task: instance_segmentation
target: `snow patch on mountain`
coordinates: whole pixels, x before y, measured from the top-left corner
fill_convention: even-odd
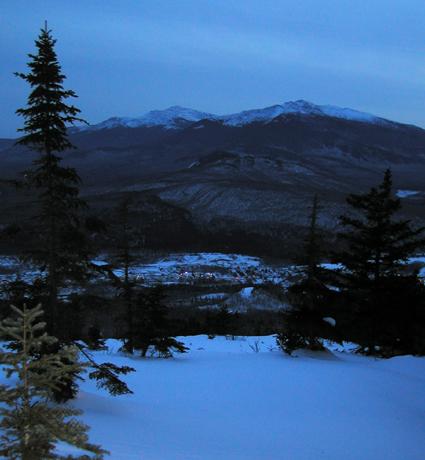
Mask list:
[[[239,113],[232,114],[219,117],[217,118],[223,121],[225,125],[232,126],[241,126],[255,122],[267,122],[282,114],[282,105],[275,105],[270,107],[259,109],[243,111]]]
[[[397,190],[396,195],[399,198],[406,198],[417,195],[421,192],[413,190]]]

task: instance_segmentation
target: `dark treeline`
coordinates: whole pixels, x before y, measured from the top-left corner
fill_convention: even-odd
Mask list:
[[[332,251],[324,251],[321,245],[321,236],[316,224],[318,202],[316,196],[312,207],[310,231],[305,246],[306,268],[304,279],[290,288],[288,294],[293,308],[284,314],[283,328],[278,337],[283,349],[289,353],[300,347],[322,349],[321,338],[328,338],[339,341],[352,341],[360,345],[360,352],[387,357],[396,354],[425,354],[425,282],[418,277],[418,271],[408,271],[406,267],[409,257],[424,249],[424,228],[415,228],[410,221],[398,219],[398,214],[401,208],[401,201],[393,195],[391,171],[387,170],[381,184],[364,194],[352,194],[347,197],[347,203],[351,208],[350,212],[340,218],[342,230],[336,235],[340,243],[339,248]],[[333,260],[338,265],[331,269],[320,266],[322,257]]]
[[[88,235],[97,252],[109,252],[113,247],[113,234],[120,202],[131,199],[131,217],[133,224],[137,226],[141,235],[139,250],[165,252],[165,251],[242,253],[249,255],[296,261],[302,251],[303,239],[307,234],[306,226],[289,224],[261,223],[250,224],[228,219],[215,219],[207,223],[199,222],[187,211],[175,205],[165,202],[158,197],[148,193],[131,192],[98,197],[87,197],[88,208],[82,211],[82,215]],[[35,213],[36,203],[29,201],[22,212],[8,217],[4,213],[0,227],[0,251],[4,254],[18,254],[25,251],[36,243],[32,229],[31,215]],[[335,245],[335,239],[329,233],[324,242],[329,248]]]

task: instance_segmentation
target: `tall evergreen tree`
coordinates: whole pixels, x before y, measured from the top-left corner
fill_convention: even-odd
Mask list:
[[[17,143],[40,153],[27,175],[29,184],[37,189],[39,210],[34,222],[36,237],[34,248],[28,256],[46,275],[45,282],[38,280],[37,290],[46,292],[46,299],[41,296],[46,305],[47,329],[62,341],[51,346],[47,343],[43,349],[43,354],[56,353],[64,346],[64,339],[68,339],[66,332],[66,326],[61,323],[58,309],[60,290],[68,280],[82,282],[87,278],[90,258],[88,244],[81,220],[81,212],[87,205],[79,196],[80,179],[75,169],[62,166],[62,158],[57,154],[73,148],[67,134],[67,127],[78,121],[85,121],[77,117],[81,110],[67,103],[67,99],[77,97],[73,91],[64,89],[63,84],[65,79],[54,48],[56,42],[46,24],[35,43],[38,54],[29,54],[29,73],[15,73],[30,85],[31,89],[26,108],[17,109],[17,113],[25,119],[24,127],[18,131],[25,133]],[[118,376],[133,370],[124,366],[120,368],[109,363],[98,365],[80,345],[76,343],[94,369],[89,375],[97,380],[99,386],[105,387],[113,394],[122,394],[131,392]],[[68,399],[76,394],[75,375],[71,374],[57,382],[55,391],[58,400]]]
[[[86,205],[79,195],[80,179],[75,169],[62,166],[61,157],[57,154],[73,147],[67,136],[67,126],[81,120],[78,116],[79,109],[66,103],[67,99],[76,97],[74,92],[63,88],[64,77],[54,49],[55,41],[46,25],[35,42],[38,54],[29,54],[29,73],[15,73],[30,85],[31,89],[26,108],[17,109],[17,113],[25,119],[24,127],[19,130],[25,134],[16,142],[40,153],[34,162],[32,170],[27,174],[28,182],[38,190],[39,211],[34,226],[37,236],[36,250],[31,251],[31,258],[46,274],[48,326],[55,334],[58,327],[58,299],[59,291],[66,279],[82,280],[86,273],[86,241],[81,226],[79,211]]]
[[[134,251],[138,246],[138,239],[137,230],[131,222],[131,197],[124,198],[117,208],[116,223],[113,233],[114,245],[117,251],[114,257],[114,265],[117,265],[123,269],[123,277],[117,279],[118,295],[124,310],[122,316],[124,320],[126,330],[124,347],[127,352],[133,353],[134,349],[135,323],[134,325],[135,293],[136,282],[130,272],[134,259]]]
[[[17,376],[16,382],[9,386],[0,385],[0,413],[1,417],[0,426],[1,432],[0,455],[12,459],[32,460],[66,458],[88,458],[81,456],[76,457],[58,454],[55,450],[57,441],[94,453],[96,458],[101,458],[105,451],[98,446],[89,443],[86,432],[88,428],[74,417],[82,413],[67,406],[59,406],[52,403],[51,398],[57,382],[73,373],[82,371],[83,365],[77,360],[78,350],[73,346],[61,348],[58,353],[42,354],[40,349],[46,345],[50,346],[57,340],[43,331],[45,323],[40,322],[40,317],[43,313],[40,304],[34,308],[28,308],[24,305],[22,310],[12,306],[14,315],[0,323],[0,336],[2,340],[11,341],[9,347],[0,350],[0,363],[3,367],[7,377]]]
[[[308,284],[312,284],[318,277],[320,269],[319,265],[321,252],[320,237],[318,232],[317,223],[318,205],[319,201],[317,193],[313,198],[312,208],[310,218],[309,232],[305,244],[305,251],[307,266],[306,272]]]
[[[360,289],[379,288],[381,282],[390,278],[396,278],[402,274],[405,263],[412,254],[425,244],[425,240],[422,235],[424,228],[414,229],[409,220],[398,220],[394,218],[401,208],[400,200],[392,195],[392,176],[391,171],[387,170],[384,175],[383,182],[377,187],[373,187],[368,193],[348,195],[347,202],[352,208],[352,214],[341,216],[341,223],[346,230],[338,234],[345,245],[345,249],[335,256],[336,261],[341,263],[346,269],[343,275],[342,287],[348,289]]]
[[[307,348],[315,350],[319,350],[323,348],[320,340],[328,325],[323,322],[323,317],[326,316],[324,308],[329,290],[324,281],[324,272],[320,266],[320,259],[322,251],[321,244],[321,238],[317,226],[317,220],[319,204],[318,195],[314,194],[309,223],[309,230],[305,242],[302,259],[305,263],[305,268],[302,279],[288,289],[288,297],[292,308],[282,314],[282,327],[277,336],[278,345],[289,355],[297,348]]]
[[[405,263],[414,252],[424,246],[423,228],[414,229],[409,220],[398,220],[395,215],[401,210],[401,201],[392,195],[392,178],[391,171],[387,170],[380,186],[371,188],[368,193],[348,195],[347,201],[352,210],[351,214],[342,216],[341,223],[345,230],[338,235],[346,247],[341,252],[335,255],[335,261],[340,263],[345,269],[337,273],[338,284],[341,290],[342,304],[349,307],[349,322],[357,325],[357,332],[366,336],[365,341],[368,350],[373,351],[375,344],[386,344],[390,346],[401,346],[400,341],[408,340],[409,328],[424,308],[425,300],[417,275],[406,275],[405,270]]]

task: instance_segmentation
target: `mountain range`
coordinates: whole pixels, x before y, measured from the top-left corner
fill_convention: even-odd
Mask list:
[[[343,210],[347,193],[364,191],[379,183],[386,168],[392,168],[396,190],[414,192],[403,195],[404,213],[422,223],[425,217],[425,130],[347,108],[315,104],[301,100],[228,115],[216,115],[176,106],[163,110],[155,110],[136,118],[114,117],[97,124],[70,128],[70,139],[78,149],[63,153],[66,163],[76,168],[84,181],[83,193],[99,202],[108,195],[118,197],[125,192],[155,195],[164,201],[189,211],[194,221],[214,226],[218,222],[234,222],[246,227],[266,228],[275,225],[304,226],[308,221],[309,207],[313,194],[318,193],[321,203],[319,222],[324,227],[333,228]],[[12,179],[29,165],[35,153],[13,146],[13,140],[2,139],[0,143],[1,179]]]
[[[325,116],[349,120],[384,124],[392,122],[373,115],[351,109],[328,105],[318,105],[302,100],[297,100],[260,109],[248,110],[228,115],[217,115],[177,106],[173,106],[163,110],[153,110],[137,118],[121,117],[113,117],[94,125],[75,128],[74,132],[90,131],[123,127],[131,128],[160,126],[169,129],[181,129],[201,120],[206,120],[220,122],[225,126],[242,126],[254,123],[268,123],[278,116],[292,114],[308,116]]]

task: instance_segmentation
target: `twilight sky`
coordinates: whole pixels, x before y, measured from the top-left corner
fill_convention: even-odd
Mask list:
[[[34,51],[34,41],[46,18],[57,41],[56,50],[67,78],[65,87],[76,91],[80,98],[74,102],[91,124],[115,115],[137,116],[149,110],[178,105],[221,114],[276,104],[290,100],[305,99],[318,104],[330,104],[354,108],[399,121],[425,126],[425,0],[71,0],[0,0],[0,32],[1,54],[0,91],[1,110],[0,137],[15,137],[22,120],[13,112],[25,104],[29,89],[26,83],[13,76],[13,71],[26,71],[27,53]]]

